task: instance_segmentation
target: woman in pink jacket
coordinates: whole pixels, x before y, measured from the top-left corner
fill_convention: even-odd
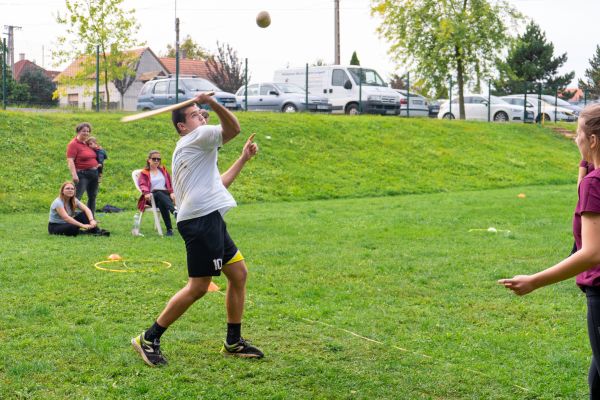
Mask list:
[[[174,203],[175,205],[175,198],[171,182],[171,178],[166,168],[161,165],[161,156],[159,151],[153,150],[149,152],[146,166],[142,171],[138,179],[138,184],[142,192],[142,194],[138,202],[138,209],[143,212],[146,205],[153,196],[157,207],[160,211],[167,230],[166,236],[173,236],[172,224],[170,214],[175,212]]]

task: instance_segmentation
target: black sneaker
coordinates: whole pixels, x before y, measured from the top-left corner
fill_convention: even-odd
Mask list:
[[[173,236],[173,231],[174,230],[171,229],[167,230],[166,235],[166,236],[170,237]]]
[[[252,345],[247,341],[241,337],[240,341],[234,344],[230,345],[224,342],[221,353],[226,356],[233,356],[247,358],[254,358],[261,359],[264,355],[262,351],[256,347]]]
[[[157,366],[166,365],[167,361],[160,351],[160,343],[157,339],[153,342],[148,341],[144,339],[144,332],[142,334],[136,337],[132,338],[131,342],[133,347],[140,355],[146,364],[152,367]]]

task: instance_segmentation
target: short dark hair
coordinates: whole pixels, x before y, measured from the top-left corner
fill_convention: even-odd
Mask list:
[[[185,107],[176,109],[172,111],[172,121],[174,126],[178,133],[181,133],[177,125],[177,124],[181,122],[184,123],[185,121],[185,110],[195,105],[195,103],[192,103],[192,104]]]
[[[75,129],[76,129],[76,133],[79,133],[83,128],[87,127],[91,134],[92,129],[91,124],[87,122],[83,122],[79,124],[78,124]]]

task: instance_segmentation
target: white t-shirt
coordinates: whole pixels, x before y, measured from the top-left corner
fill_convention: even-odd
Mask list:
[[[202,125],[178,141],[172,157],[173,187],[178,206],[177,222],[207,215],[216,210],[223,215],[231,208],[237,205],[233,197],[223,185],[217,164],[218,152],[218,147],[222,145],[222,127],[218,125]]]
[[[166,183],[165,178],[163,174],[160,170],[157,170],[156,174],[151,173],[150,171],[151,185],[151,191],[160,190],[166,190]]]

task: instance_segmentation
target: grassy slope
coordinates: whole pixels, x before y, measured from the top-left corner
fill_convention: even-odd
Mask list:
[[[243,128],[242,136],[222,149],[221,166],[226,168],[238,154],[245,139],[250,132],[256,132],[262,154],[246,169],[232,190],[240,203],[259,201],[288,201],[335,198],[352,198],[400,194],[441,192],[506,187],[517,185],[560,184],[572,182],[576,169],[578,155],[572,144],[562,137],[543,128],[518,124],[489,124],[421,119],[406,119],[372,116],[350,117],[325,115],[292,115],[240,113],[239,117]],[[4,161],[0,178],[0,212],[44,211],[56,195],[61,182],[69,177],[64,154],[66,145],[73,136],[74,126],[80,121],[90,121],[94,127],[94,133],[109,153],[104,182],[101,186],[98,205],[110,204],[131,208],[136,196],[130,177],[131,171],[144,165],[147,150],[160,149],[168,165],[177,138],[166,116],[129,124],[120,124],[118,114],[40,114],[5,112],[0,115],[0,155]]]

